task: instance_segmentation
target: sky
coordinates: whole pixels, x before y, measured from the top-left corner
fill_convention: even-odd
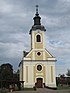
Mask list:
[[[31,48],[31,42],[30,38],[29,31],[31,28],[33,24],[33,18],[35,15],[35,5],[39,4],[39,13],[41,17],[41,21],[42,25],[44,25],[46,29],[45,36],[45,45],[46,49],[48,49],[51,54],[56,57],[57,60],[56,65],[56,75],[62,74],[66,74],[68,68],[69,70],[70,68],[70,0],[0,0],[0,65],[5,63],[9,63],[13,65],[15,71],[16,70],[18,69],[18,66],[23,56],[23,52],[24,50],[29,51]]]

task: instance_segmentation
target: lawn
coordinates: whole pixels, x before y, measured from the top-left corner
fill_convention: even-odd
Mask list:
[[[57,90],[70,90],[70,86],[59,86],[58,85]]]
[[[34,88],[23,88],[25,89],[18,90],[18,89],[14,91],[35,91]],[[8,90],[4,89],[0,89],[0,93],[8,93]]]
[[[8,93],[8,90],[6,89],[0,89],[0,93]]]
[[[34,88],[24,88],[24,91],[34,91]]]

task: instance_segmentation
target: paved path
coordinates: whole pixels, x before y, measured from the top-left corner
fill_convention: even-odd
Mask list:
[[[42,89],[37,89],[37,93],[70,93],[70,90],[54,90],[43,88],[45,89],[40,88]]]
[[[50,89],[46,89],[46,88],[38,88],[36,91],[14,91],[14,92],[11,92],[11,93],[70,93],[70,90],[50,90]],[[10,92],[9,92],[10,93]]]

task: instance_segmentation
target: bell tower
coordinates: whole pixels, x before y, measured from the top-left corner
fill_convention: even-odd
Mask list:
[[[31,39],[31,49],[43,49],[44,47],[44,31],[46,31],[45,27],[42,25],[41,24],[41,17],[39,16],[38,9],[38,5],[36,5],[36,13],[34,19],[33,17],[34,23],[34,24],[31,29],[30,31]]]

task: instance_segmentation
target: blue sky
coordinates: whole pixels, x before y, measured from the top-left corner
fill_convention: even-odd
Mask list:
[[[41,18],[42,23],[45,27],[46,28],[45,37],[45,47],[49,50],[51,54],[55,56],[57,60],[56,65],[56,74],[66,74],[68,68],[69,70],[70,68],[70,0],[0,0],[0,64],[7,63],[11,63],[14,67],[15,70],[17,70],[19,62],[21,61],[23,55],[23,51],[25,50],[29,51],[31,46],[30,45],[30,40],[29,31],[31,27],[33,24],[33,18],[35,14],[35,5],[38,4],[39,6],[39,12],[42,19]]]

